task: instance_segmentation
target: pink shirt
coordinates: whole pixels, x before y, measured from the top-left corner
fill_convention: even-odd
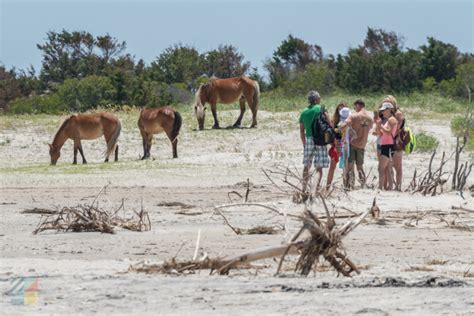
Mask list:
[[[392,127],[391,133],[386,132],[385,130],[381,129],[381,133],[380,144],[383,145],[393,145],[394,143],[394,138],[396,134],[398,124],[397,124]],[[387,122],[382,126],[386,129],[389,129],[390,127],[389,120],[387,120]]]

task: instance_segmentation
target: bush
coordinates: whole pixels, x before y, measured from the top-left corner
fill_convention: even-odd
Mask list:
[[[152,106],[156,106],[175,105],[179,103],[190,103],[192,99],[193,95],[187,90],[185,84],[181,83],[168,84],[164,83],[157,83],[155,86],[155,91],[156,99],[155,104],[149,104]]]
[[[423,132],[421,132],[415,135],[417,143],[416,151],[423,152],[430,152],[437,148],[439,141],[434,137],[430,135]]]
[[[71,111],[78,111],[83,112],[97,107],[98,106],[103,106],[112,103],[115,93],[116,93],[110,78],[98,76],[89,76],[80,80],[76,79],[68,79],[61,85],[59,87],[57,92],[60,98]]]
[[[334,71],[330,69],[327,65],[321,64],[310,64],[301,72],[295,72],[282,86],[284,92],[288,95],[304,95],[311,90],[316,90],[324,95],[328,95],[334,90],[335,84],[335,76]]]
[[[463,142],[462,137],[465,135],[468,124],[468,121],[465,116],[457,115],[451,121],[451,130],[456,137],[461,137],[460,141]],[[466,149],[472,151],[474,150],[474,126],[472,126],[470,131],[469,132],[468,138],[466,146]]]
[[[52,94],[52,95],[28,97],[18,98],[13,101],[9,103],[9,112],[15,114],[29,114],[44,113],[57,114],[68,111],[68,109],[57,94]]]
[[[424,80],[423,81],[422,85],[423,87],[423,91],[426,92],[435,92],[437,89],[437,85],[436,80],[432,77],[428,77]]]

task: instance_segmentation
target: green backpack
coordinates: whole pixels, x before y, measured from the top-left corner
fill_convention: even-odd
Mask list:
[[[411,130],[409,127],[405,127],[405,131],[409,134],[409,138],[410,140],[405,147],[405,153],[408,155],[415,151],[416,150],[416,146],[417,144],[415,135]]]

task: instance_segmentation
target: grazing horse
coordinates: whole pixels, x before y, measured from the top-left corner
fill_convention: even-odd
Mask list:
[[[210,79],[207,83],[200,86],[195,96],[194,109],[200,130],[204,130],[204,121],[205,117],[206,103],[211,104],[211,109],[214,119],[213,129],[220,129],[217,117],[216,107],[217,103],[229,104],[239,100],[240,106],[240,114],[233,126],[239,128],[245,111],[245,102],[247,102],[252,112],[252,122],[251,127],[257,127],[257,114],[260,91],[258,82],[244,76],[226,79]]]
[[[82,114],[72,115],[64,121],[59,129],[56,133],[52,144],[49,144],[49,151],[51,159],[51,164],[55,165],[60,156],[60,151],[64,143],[69,139],[74,140],[74,157],[73,164],[77,164],[77,152],[79,151],[82,157],[83,164],[87,164],[83,151],[81,141],[82,139],[91,140],[96,139],[103,135],[107,144],[107,149],[105,155],[105,162],[108,162],[110,154],[115,150],[115,161],[118,161],[118,140],[121,130],[121,121],[112,113]]]
[[[182,122],[182,118],[179,112],[176,111],[170,107],[161,107],[159,108],[145,108],[141,110],[138,122],[138,126],[142,137],[144,153],[142,160],[150,157],[150,151],[152,144],[153,134],[157,134],[164,131],[166,133],[172,144],[173,158],[178,158],[177,149],[178,137]]]

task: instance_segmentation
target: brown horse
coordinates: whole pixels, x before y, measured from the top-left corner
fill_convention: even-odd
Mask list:
[[[81,141],[82,139],[91,140],[96,139],[103,135],[107,144],[107,149],[105,155],[105,162],[108,162],[110,154],[115,150],[115,161],[118,161],[118,140],[121,130],[121,124],[119,119],[112,113],[82,114],[72,115],[64,121],[55,136],[52,144],[49,144],[49,151],[51,159],[51,164],[55,165],[60,156],[60,150],[67,139],[72,139],[74,142],[74,157],[73,164],[77,164],[77,152],[79,151],[82,157],[83,164],[87,164],[83,151]]]
[[[173,158],[178,158],[177,149],[178,137],[182,122],[182,118],[179,112],[176,111],[170,107],[162,107],[160,108],[146,108],[141,110],[138,122],[138,126],[142,137],[144,153],[142,159],[150,158],[150,151],[152,144],[153,134],[157,134],[164,131],[166,133],[172,144]]]
[[[194,109],[200,130],[204,130],[204,121],[205,117],[206,103],[211,104],[211,109],[214,119],[213,129],[220,129],[217,117],[216,107],[217,103],[229,104],[239,100],[240,106],[240,114],[233,127],[240,127],[245,110],[245,102],[247,102],[252,112],[252,122],[251,127],[257,127],[257,114],[260,91],[258,82],[244,76],[226,79],[212,79],[208,82],[200,86],[195,96]]]

